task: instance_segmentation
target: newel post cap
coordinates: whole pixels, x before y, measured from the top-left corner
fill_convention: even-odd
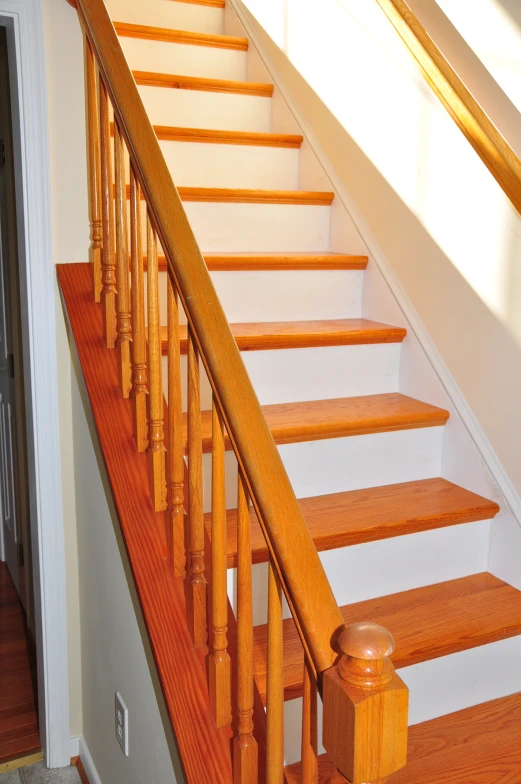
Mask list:
[[[346,655],[357,659],[366,660],[378,660],[387,658],[392,655],[395,649],[395,640],[389,631],[379,624],[368,622],[363,622],[349,625],[342,633],[339,639],[339,646],[342,652]]]

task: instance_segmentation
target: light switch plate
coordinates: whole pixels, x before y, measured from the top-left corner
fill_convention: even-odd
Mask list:
[[[128,709],[118,691],[115,697],[115,727],[117,740],[122,750],[126,756],[129,756],[128,739]]]

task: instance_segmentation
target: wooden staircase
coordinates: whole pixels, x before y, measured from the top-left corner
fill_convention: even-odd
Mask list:
[[[347,474],[356,466],[356,446],[365,438],[400,438],[395,449],[405,455],[403,465],[387,473],[381,467],[357,486],[338,478],[336,490],[324,479],[324,491],[307,490],[305,478],[294,482],[300,510],[317,551],[334,557],[337,573],[348,548],[375,547],[394,539],[393,548],[430,548],[428,535],[451,548],[450,531],[465,536],[482,521],[491,521],[500,512],[498,504],[452,482],[430,468],[451,414],[444,407],[400,393],[397,381],[384,380],[376,371],[382,355],[363,354],[363,362],[375,371],[374,392],[307,399],[306,380],[321,371],[319,352],[397,349],[409,339],[406,327],[365,318],[360,287],[343,317],[320,318],[295,316],[311,299],[315,276],[329,276],[331,289],[350,288],[345,275],[363,275],[369,261],[367,255],[330,246],[328,229],[334,192],[297,188],[298,158],[258,157],[254,155],[298,155],[304,138],[300,134],[272,132],[265,110],[275,91],[270,83],[246,81],[247,38],[214,32],[225,2],[214,0],[153,0],[146,12],[150,25],[138,22],[146,14],[135,7],[128,22],[120,14],[120,0],[107,0],[108,11],[116,14],[114,24],[158,140],[217,289],[229,292],[222,297],[232,336],[245,361],[262,404],[262,413],[275,444],[293,452],[281,452],[291,481],[300,463],[311,462],[315,474],[331,472],[332,461]],[[521,592],[480,568],[463,554],[452,569],[462,573],[444,581],[423,580],[412,567],[408,590],[392,590],[393,579],[367,575],[364,600],[344,602],[336,596],[346,626],[368,621],[386,627],[397,641],[392,663],[400,670],[442,659],[458,668],[455,656],[521,635]],[[521,698],[516,694],[481,704],[479,697],[465,693],[461,710],[414,724],[409,731],[409,764],[386,779],[389,784],[500,784],[521,782]],[[235,451],[244,469],[233,431],[219,430],[215,399],[211,407],[201,409],[197,433],[189,400],[176,420],[178,447],[194,465],[195,441],[207,483],[215,481],[202,455],[212,455],[224,464],[226,452]],[[174,355],[185,379],[205,356],[193,327],[181,324],[175,331],[151,309],[148,316],[147,339],[170,364]],[[300,698],[307,688],[302,630],[291,616],[283,620],[281,693],[286,701]],[[238,527],[244,516],[232,494],[217,489],[223,524],[220,532],[224,569],[214,560],[213,575],[240,567]],[[257,622],[253,629],[253,674],[257,698],[265,704],[269,688],[269,624]],[[325,754],[304,774],[298,761],[285,766],[285,782],[338,782],[346,780]],[[255,503],[248,508],[252,565],[269,564],[273,548]],[[281,380],[267,378],[281,400],[265,402],[256,374],[277,373],[277,352],[296,377],[301,397],[288,399]],[[171,314],[170,263],[166,254],[139,256],[142,268],[159,277],[155,303],[167,295]],[[251,278],[249,288],[260,287],[250,320],[234,318],[235,306],[226,307],[234,288],[239,299],[246,275],[261,276]],[[275,318],[269,298],[278,288],[272,274],[280,275],[280,285],[296,291],[295,304],[287,296],[289,318]],[[162,228],[155,221],[152,229],[126,176],[124,198],[130,201],[143,235]],[[198,6],[200,31],[176,29],[177,6]],[[395,452],[383,440],[371,441],[375,462],[393,464]],[[175,487],[188,483],[202,511],[202,482],[194,493],[196,477],[181,478]],[[209,503],[205,506],[204,525],[208,543],[215,535]],[[66,306],[72,308],[72,283],[61,274]],[[408,431],[417,439],[432,429],[432,440],[406,441]],[[204,544],[190,545],[201,566]],[[314,442],[327,442],[330,452],[312,451]],[[189,182],[185,179],[198,157],[202,162]],[[153,24],[167,15],[169,5],[172,26]],[[172,435],[156,432],[155,439],[168,445]],[[198,614],[195,593],[187,613]],[[273,173],[276,188],[261,187]],[[337,354],[335,363],[349,362],[347,354]],[[174,481],[153,475],[152,483]],[[375,595],[372,583],[382,586],[382,595]],[[228,172],[234,184],[223,188]],[[169,396],[174,388],[167,370]],[[443,565],[431,573],[443,574]]]

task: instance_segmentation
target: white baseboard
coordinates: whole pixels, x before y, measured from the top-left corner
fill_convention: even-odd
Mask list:
[[[69,748],[69,755],[71,759],[75,758],[75,757],[79,756],[80,752],[79,750],[80,746],[80,736],[70,737]]]
[[[101,778],[99,776],[87,745],[84,738],[80,736],[79,741],[79,755],[83,764],[84,769],[90,784],[102,784]]]

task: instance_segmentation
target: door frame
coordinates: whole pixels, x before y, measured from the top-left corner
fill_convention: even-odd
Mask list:
[[[42,0],[0,0],[0,24],[7,28],[16,180],[17,236],[19,253],[25,388],[30,496],[31,538],[34,578],[36,637],[38,673],[40,734],[47,767],[63,767],[70,764],[70,736],[65,556],[59,430],[56,333],[55,269],[53,262],[46,70]]]

